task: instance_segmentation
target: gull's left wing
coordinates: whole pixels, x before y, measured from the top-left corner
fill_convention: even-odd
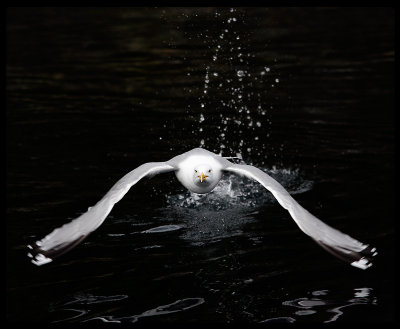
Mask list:
[[[153,162],[143,164],[122,177],[107,193],[104,197],[86,212],[70,222],[54,230],[42,239],[27,247],[32,250],[27,255],[32,258],[32,262],[36,265],[42,265],[50,262],[55,258],[65,253],[77,245],[96,229],[101,225],[116,203],[127,193],[129,189],[141,179],[146,176],[150,177],[162,173],[176,170],[175,167],[164,162]]]
[[[231,164],[223,170],[242,175],[255,180],[260,183],[273,194],[282,207],[288,210],[291,216],[302,231],[316,241],[322,247],[332,254],[358,268],[365,269],[372,265],[371,261],[373,256],[377,255],[376,248],[372,248],[341,232],[329,226],[311,214],[293,199],[289,193],[277,181],[261,170],[255,167],[248,165]]]

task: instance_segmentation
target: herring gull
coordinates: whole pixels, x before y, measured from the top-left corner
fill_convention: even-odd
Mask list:
[[[42,265],[50,262],[57,257],[68,251],[77,245],[101,225],[114,206],[128,191],[131,187],[144,177],[151,177],[157,174],[174,171],[177,178],[187,189],[194,193],[203,194],[211,192],[221,179],[223,172],[234,173],[257,181],[273,194],[281,206],[287,210],[300,229],[330,253],[358,268],[365,269],[372,265],[372,257],[377,254],[376,248],[371,247],[329,226],[317,218],[305,209],[275,180],[262,170],[250,165],[235,164],[223,157],[201,148],[196,148],[164,162],[152,162],[143,164],[130,172],[117,181],[101,200],[76,219],[54,230],[42,239],[28,246],[30,250],[28,255],[34,265]]]

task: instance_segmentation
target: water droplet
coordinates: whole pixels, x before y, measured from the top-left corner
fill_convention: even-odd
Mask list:
[[[243,77],[245,74],[245,72],[241,70],[237,71],[237,76],[239,77]]]

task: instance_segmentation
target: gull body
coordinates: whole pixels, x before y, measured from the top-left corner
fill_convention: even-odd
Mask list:
[[[156,162],[146,163],[129,172],[113,185],[103,198],[86,212],[72,221],[54,230],[42,239],[28,246],[29,250],[28,256],[35,265],[42,265],[50,262],[77,245],[102,224],[114,206],[128,191],[131,187],[144,177],[151,177],[157,174],[173,171],[181,184],[194,193],[204,194],[212,191],[220,180],[224,172],[229,172],[252,179],[257,181],[273,194],[281,206],[287,210],[300,229],[328,252],[358,268],[365,269],[372,265],[372,258],[377,254],[376,249],[362,243],[346,234],[329,226],[317,218],[305,209],[285,190],[283,186],[263,171],[253,166],[235,164],[216,154],[201,148],[196,148],[164,162]]]
[[[185,153],[187,157],[178,157],[171,159],[168,163],[177,168],[175,171],[175,175],[182,185],[192,192],[200,194],[205,194],[211,192],[219,182],[222,176],[222,171],[225,163],[218,158],[214,158],[214,153],[198,148],[200,149],[194,149],[191,154]],[[203,177],[207,176],[204,180],[200,178],[203,172]]]

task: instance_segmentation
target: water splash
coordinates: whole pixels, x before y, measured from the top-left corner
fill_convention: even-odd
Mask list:
[[[184,22],[178,29],[183,32],[189,43],[194,43],[199,51],[186,53],[183,60],[187,65],[186,77],[188,81],[183,91],[188,95],[186,111],[188,120],[192,122],[189,133],[191,142],[223,156],[237,156],[267,172],[278,181],[292,194],[302,193],[311,189],[312,183],[301,178],[298,170],[288,169],[265,169],[266,163],[270,156],[276,157],[278,149],[282,154],[284,145],[275,147],[269,143],[272,127],[271,113],[275,110],[275,91],[282,81],[276,65],[277,59],[258,55],[265,52],[249,47],[252,36],[257,30],[257,25],[250,21],[244,8],[220,8],[211,10],[213,14],[210,21],[210,11],[203,15],[201,11],[184,14]],[[213,191],[205,195],[199,195],[186,190],[182,193],[167,196],[167,210],[177,213],[179,218],[185,218],[184,227],[194,227],[194,230],[184,230],[183,237],[202,244],[204,240],[212,241],[226,235],[239,234],[243,224],[252,218],[249,214],[265,204],[275,202],[275,198],[257,182],[230,174],[226,174]],[[211,22],[205,27],[204,23],[205,19]],[[183,126],[182,131],[189,132]]]
[[[181,238],[188,241],[193,245],[201,246],[207,244],[216,242],[224,238],[242,234],[242,228],[248,223],[255,220],[255,216],[261,207],[269,203],[275,203],[276,201],[272,194],[256,181],[241,177],[234,174],[226,173],[213,191],[207,194],[199,194],[193,193],[187,190],[182,193],[166,195],[166,201],[168,205],[164,210],[167,217],[171,217],[171,213],[175,213],[177,218],[179,218],[183,221],[186,228],[180,235]],[[303,180],[298,170],[278,169],[274,168],[269,170],[263,169],[276,179],[292,194],[303,193],[311,189],[313,183],[310,181]]]
[[[270,95],[272,90],[280,81],[276,70],[271,69],[275,62],[265,63],[265,59],[257,58],[248,45],[248,41],[254,31],[247,27],[247,18],[244,10],[233,8],[215,9],[212,31],[208,29],[193,36],[190,32],[186,33],[187,38],[196,38],[202,41],[206,47],[204,66],[200,68],[203,75],[202,87],[198,92],[197,104],[186,110],[194,118],[191,133],[200,146],[222,155],[242,154],[250,165],[257,156],[263,156],[261,164],[272,150],[268,143],[270,137],[272,121],[270,117],[274,105]],[[192,79],[191,71],[186,74]],[[193,71],[193,66],[188,69]],[[193,91],[191,86],[189,92]]]
[[[189,208],[193,209],[201,207],[202,210],[214,211],[218,211],[226,209],[255,207],[264,205],[268,203],[274,203],[276,200],[269,191],[264,188],[261,184],[253,180],[226,172],[220,181],[213,191],[207,194],[197,194],[187,190],[183,193],[172,195],[166,195],[167,201],[170,206],[175,207]],[[312,188],[313,182],[302,178],[298,169],[280,169],[273,167],[272,169],[260,168],[283,185],[292,195],[306,192]]]

